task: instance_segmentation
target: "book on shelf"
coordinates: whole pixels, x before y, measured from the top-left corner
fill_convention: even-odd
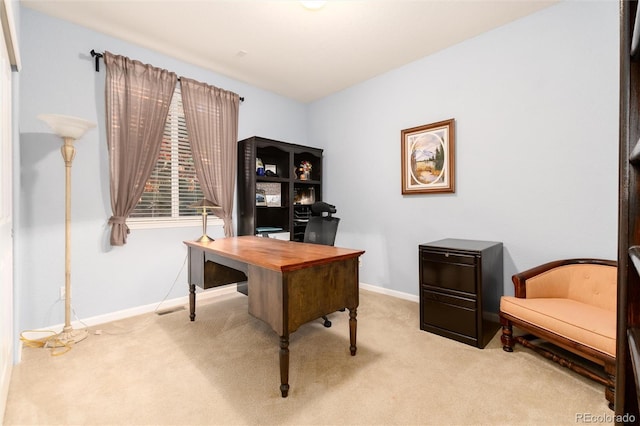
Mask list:
[[[283,230],[284,229],[280,227],[262,226],[256,228],[256,233],[259,234],[275,232],[282,232]]]

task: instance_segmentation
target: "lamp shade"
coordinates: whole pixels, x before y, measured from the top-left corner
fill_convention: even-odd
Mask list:
[[[203,199],[199,201],[194,203],[189,206],[191,208],[211,208],[211,209],[215,208],[219,208],[220,206],[206,199]]]
[[[67,137],[76,140],[83,136],[86,131],[96,126],[96,123],[91,122],[80,118],[63,115],[53,114],[42,114],[37,116],[40,119],[48,124],[58,136],[63,138]]]

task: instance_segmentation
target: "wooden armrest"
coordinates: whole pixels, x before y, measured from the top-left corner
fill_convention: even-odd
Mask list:
[[[526,284],[527,280],[543,273],[562,266],[577,264],[591,264],[609,266],[617,266],[617,262],[610,260],[587,258],[578,258],[574,259],[570,259],[558,260],[546,263],[516,274],[511,277],[515,288],[515,297],[522,298],[526,298]]]

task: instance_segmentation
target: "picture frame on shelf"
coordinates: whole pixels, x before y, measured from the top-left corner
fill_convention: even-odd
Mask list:
[[[265,191],[261,189],[256,189],[256,206],[267,206],[267,200]]]
[[[455,193],[455,119],[450,119],[429,124],[401,130],[401,182],[403,195],[438,193]]]
[[[268,176],[277,177],[277,166],[274,164],[266,164],[264,165],[265,169],[265,175]]]
[[[310,205],[316,202],[315,187],[301,188],[296,187],[294,190],[294,204],[301,205]]]
[[[275,182],[256,182],[256,195],[260,190],[264,196],[265,204],[256,204],[258,205],[270,207],[282,207],[282,188],[281,183]]]
[[[269,207],[281,207],[281,196],[278,194],[266,194],[266,205]]]

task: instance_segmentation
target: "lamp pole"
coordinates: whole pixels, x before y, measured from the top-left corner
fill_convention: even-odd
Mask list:
[[[59,347],[63,346],[69,348],[72,344],[85,339],[89,332],[85,329],[75,333],[71,325],[71,250],[70,246],[71,226],[71,168],[75,153],[74,141],[80,138],[88,130],[96,126],[96,124],[80,118],[54,114],[42,114],[37,117],[47,123],[64,142],[61,148],[61,152],[65,165],[65,288],[65,323],[62,332],[55,336],[55,338],[47,342],[47,346]]]
[[[71,337],[72,330],[71,323],[71,247],[71,242],[70,238],[71,234],[71,173],[72,163],[75,156],[75,148],[73,144],[74,139],[70,137],[63,137],[64,144],[61,148],[62,157],[65,163],[65,324],[62,333],[63,340]]]

